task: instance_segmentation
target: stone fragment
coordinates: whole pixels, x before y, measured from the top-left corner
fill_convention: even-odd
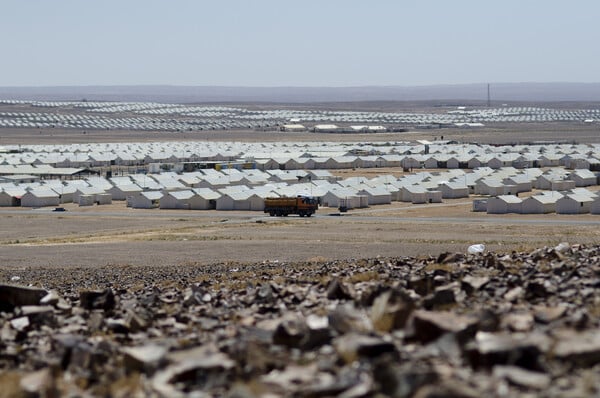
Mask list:
[[[30,325],[29,318],[26,316],[22,316],[24,317],[15,318],[10,321],[10,326],[11,324],[12,328],[20,332],[26,330]]]
[[[283,345],[289,347],[300,348],[304,342],[308,340],[309,329],[304,320],[303,317],[291,317],[293,318],[286,319],[280,322],[273,332],[273,344]]]
[[[553,350],[553,355],[562,360],[567,361],[576,366],[585,367],[592,366],[600,362],[600,329],[593,329],[578,333],[568,332],[559,335]]]
[[[423,277],[413,276],[408,280],[407,287],[413,290],[421,296],[425,296],[434,290],[434,283],[432,279],[428,277]]]
[[[443,397],[466,398],[479,398],[482,396],[481,391],[463,383],[461,383],[451,380],[440,380],[436,383],[428,384],[424,385],[417,390],[413,396],[415,398],[434,398]]]
[[[51,290],[45,296],[40,299],[40,304],[45,305],[50,305],[54,306],[59,303],[60,297],[58,294],[55,290]]]
[[[167,351],[168,353],[168,348],[164,346],[153,344],[147,344],[147,345],[135,347],[129,347],[122,349],[124,356],[124,365],[128,371],[139,371],[147,374],[151,374],[160,366],[165,362]]]
[[[428,296],[423,300],[423,307],[429,310],[450,305],[456,303],[456,298],[454,290],[455,286],[453,285],[447,285],[445,286],[441,286],[436,288],[432,294]]]
[[[333,344],[339,356],[347,363],[351,363],[360,358],[375,358],[384,354],[390,354],[397,357],[397,351],[394,344],[377,337],[355,334],[357,333],[350,333],[334,339]]]
[[[261,377],[261,382],[268,388],[278,394],[286,394],[293,393],[300,389],[301,387],[318,383],[332,382],[333,378],[330,374],[319,372],[316,364],[310,364],[306,366],[302,366],[291,364],[284,369],[280,370],[274,369],[267,374]]]
[[[556,293],[556,287],[548,280],[541,279],[538,279],[527,282],[525,296],[528,300],[539,298],[546,298],[555,293]]]
[[[329,325],[336,331],[341,334],[352,332],[367,333],[373,330],[373,326],[371,320],[363,310],[356,308],[351,302],[345,304],[339,305],[332,311],[329,313],[328,318]]]
[[[275,294],[270,284],[268,283],[263,283],[257,288],[256,293],[255,300],[259,303],[272,303],[275,299]]]
[[[553,307],[541,306],[534,306],[534,317],[536,321],[543,323],[550,323],[562,317],[566,312],[568,308],[564,305],[558,305]]]
[[[475,334],[478,322],[477,318],[469,316],[458,315],[451,312],[442,312],[419,310],[413,313],[413,318],[414,338],[423,343],[427,343],[436,339],[446,333],[456,333],[461,340]]]
[[[201,346],[196,348],[171,353],[167,356],[174,364],[156,372],[152,380],[152,386],[155,391],[163,396],[170,397],[176,397],[185,396],[179,391],[182,389],[187,392],[205,390],[227,386],[231,385],[235,375],[234,373],[235,363],[226,355],[208,346]]]
[[[510,382],[518,386],[539,390],[541,389],[545,389],[550,385],[551,377],[544,373],[531,371],[515,366],[503,366],[499,365],[493,367],[492,374],[497,378],[505,378]]]
[[[504,299],[510,302],[513,302],[517,300],[521,297],[523,296],[524,291],[522,287],[518,286],[514,288],[513,288],[507,292],[504,296]]]
[[[329,299],[344,300],[348,300],[353,299],[348,289],[344,284],[344,283],[337,278],[334,278],[329,284],[327,290],[327,298]]]
[[[12,311],[16,307],[27,305],[38,305],[41,299],[48,294],[47,290],[35,288],[16,285],[0,284],[0,311]]]
[[[105,319],[105,324],[107,329],[113,333],[126,334],[130,331],[128,323],[123,319]]]
[[[540,363],[540,355],[548,350],[549,340],[545,335],[537,334],[519,334],[497,333],[478,332],[475,337],[475,341],[469,344],[467,348],[467,356],[473,367],[477,368],[481,367],[490,368],[496,365],[513,365],[532,370],[537,370],[541,368]]]
[[[80,306],[88,310],[101,309],[106,311],[114,309],[116,304],[115,299],[114,292],[110,289],[106,289],[101,291],[84,291],[80,292]]]
[[[49,368],[46,368],[27,374],[21,378],[20,383],[21,389],[27,394],[31,396],[48,397],[55,397],[59,396],[59,393],[54,382],[54,380]]]
[[[420,364],[408,364],[401,365],[386,358],[385,360],[377,361],[374,366],[373,375],[374,379],[379,385],[380,391],[386,396],[405,398],[412,397],[422,386],[433,384],[437,382],[439,378],[438,374],[428,366]]]
[[[463,277],[461,282],[461,286],[464,291],[469,295],[473,294],[475,291],[479,290],[491,280],[487,277],[477,277],[468,275]]]
[[[389,290],[384,292],[375,299],[371,308],[371,319],[375,329],[382,332],[388,332],[394,329],[399,329],[404,327],[408,319],[414,308],[413,300],[406,294],[397,290]]]
[[[133,332],[144,331],[150,326],[151,322],[151,314],[146,310],[137,309],[139,310],[127,310],[126,315],[126,322],[129,328]]]
[[[505,315],[502,319],[502,325],[508,328],[513,331],[522,332],[530,331],[534,325],[534,316],[530,313],[522,313],[510,313]]]
[[[441,254],[440,254],[437,259],[437,263],[442,264],[454,263],[459,262],[464,260],[464,256],[460,253],[454,253],[446,252]]]

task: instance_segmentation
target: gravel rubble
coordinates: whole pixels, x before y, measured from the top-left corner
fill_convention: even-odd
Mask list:
[[[266,262],[257,264],[222,263],[209,266],[152,267],[117,266],[93,268],[0,268],[0,397],[299,397],[535,397],[600,396],[600,247],[562,244],[527,252],[470,254],[443,253],[437,257],[407,257],[297,263]]]

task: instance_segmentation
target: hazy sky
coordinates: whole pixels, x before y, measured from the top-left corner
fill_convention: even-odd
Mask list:
[[[0,86],[77,85],[128,85],[151,84],[189,85],[301,86],[416,85],[490,82],[600,82],[600,0],[563,1],[543,0],[375,0],[369,1],[339,0],[215,0],[211,1],[191,0],[0,0]]]

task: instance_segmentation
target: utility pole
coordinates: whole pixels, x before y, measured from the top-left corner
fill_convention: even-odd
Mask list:
[[[487,87],[487,107],[490,108],[491,106],[490,88],[490,85],[488,82]]]

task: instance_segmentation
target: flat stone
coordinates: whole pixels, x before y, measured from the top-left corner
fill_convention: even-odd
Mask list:
[[[164,346],[152,344],[135,347],[129,347],[122,349],[124,356],[125,365],[128,370],[134,370],[150,374],[154,372],[165,360],[168,348]]]
[[[545,389],[550,385],[551,377],[544,373],[531,371],[515,366],[494,366],[492,373],[496,378],[504,378],[516,385],[523,387],[535,389]]]
[[[40,299],[40,304],[45,305],[50,305],[54,306],[55,305],[59,302],[60,298],[60,297],[56,291],[52,290],[50,291],[49,291],[47,295],[46,295]]]
[[[27,305],[38,305],[41,299],[48,294],[47,290],[35,288],[16,285],[4,284],[0,284],[0,311],[12,311],[16,307]]]
[[[543,323],[550,323],[562,317],[566,312],[568,308],[564,305],[558,305],[553,307],[541,306],[534,306],[534,317],[536,321]]]
[[[15,318],[10,321],[12,328],[18,331],[23,331],[30,326],[29,318],[26,316],[22,316],[24,317]]]
[[[423,301],[423,306],[427,309],[432,309],[449,305],[456,303],[456,298],[454,288],[456,287],[453,285],[449,285],[447,286],[441,286],[436,288],[433,293],[426,297]]]
[[[507,314],[503,317],[501,322],[503,326],[508,327],[511,331],[524,332],[529,331],[533,328],[534,324],[534,316],[530,313],[522,313],[511,313]]]
[[[333,344],[339,356],[347,363],[351,363],[362,357],[371,358],[375,358],[386,353],[390,354],[397,355],[395,344],[377,337],[349,333],[343,336],[334,339]]]
[[[567,361],[577,366],[591,366],[600,363],[600,330],[596,329],[578,333],[569,333],[564,336],[559,336],[558,340],[553,351],[553,355],[562,360]]]
[[[233,371],[236,364],[228,356],[218,351],[213,347],[207,346],[202,346],[191,349],[175,352],[168,354],[167,358],[175,363],[155,373],[151,383],[154,390],[163,396],[173,397],[188,396],[181,393],[179,389],[182,388],[187,391],[207,389],[223,387],[231,385],[233,378]]]
[[[105,310],[105,311],[114,309],[115,305],[115,297],[113,291],[110,289],[106,289],[101,291],[84,291],[80,292],[80,306],[88,310],[101,309]]]
[[[490,368],[495,365],[514,365],[533,370],[540,369],[539,358],[542,353],[546,352],[550,343],[549,339],[545,335],[539,334],[518,334],[478,332],[475,337],[475,341],[470,344],[467,350],[469,359],[475,368],[482,367]]]
[[[436,339],[446,333],[466,334],[469,335],[475,333],[478,320],[474,317],[459,315],[445,311],[432,311],[418,310],[413,313],[413,323],[415,339],[423,343],[427,343]]]

